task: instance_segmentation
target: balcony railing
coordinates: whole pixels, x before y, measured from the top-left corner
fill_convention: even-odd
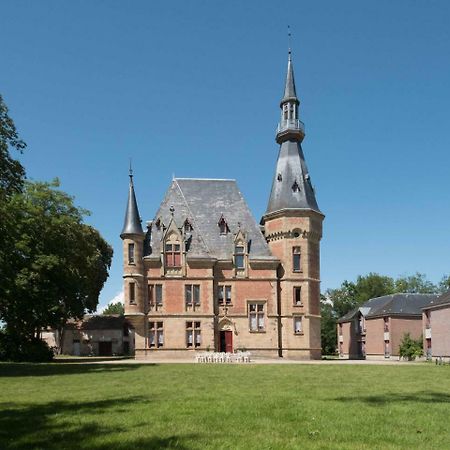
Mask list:
[[[302,132],[304,135],[305,131],[304,123],[298,119],[286,119],[281,121],[278,125],[277,129],[277,133],[283,132],[289,129],[290,130],[298,130]]]

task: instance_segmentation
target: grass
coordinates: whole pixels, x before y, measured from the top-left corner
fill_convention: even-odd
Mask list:
[[[450,413],[450,367],[423,364],[399,366],[301,365],[200,365],[170,364],[160,365],[112,364],[0,364],[0,449],[7,449],[141,449],[159,448],[286,449],[291,448],[314,449],[439,449],[450,448],[448,425]]]

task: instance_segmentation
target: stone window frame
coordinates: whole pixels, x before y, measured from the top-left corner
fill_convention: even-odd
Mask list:
[[[128,265],[135,265],[135,243],[128,243]]]
[[[190,310],[194,311],[199,308],[200,308],[201,304],[201,284],[189,284],[184,284],[184,302],[186,311],[190,311]],[[196,299],[196,290],[198,295],[197,301]],[[190,295],[190,301],[188,301],[188,295]]]
[[[266,307],[267,301],[263,300],[248,300],[247,303],[247,313],[249,322],[248,323],[250,333],[266,333]],[[252,328],[252,317],[255,317],[256,323],[256,329]],[[263,325],[262,327],[259,326],[259,322],[262,317]],[[256,309],[252,310],[253,306]]]
[[[293,330],[295,335],[304,335],[303,320],[303,316],[299,315],[294,315],[293,318]],[[298,322],[300,324],[299,329],[297,326]]]
[[[296,307],[303,307],[304,305],[302,299],[302,286],[293,286],[293,306]]]
[[[227,284],[219,284],[217,287],[217,301],[219,306],[232,306],[233,291],[232,286],[233,285]],[[229,292],[229,299],[227,296],[227,292]]]
[[[157,311],[162,309],[164,304],[164,299],[163,284],[159,283],[148,283],[147,288],[148,300],[148,304],[149,310],[153,310]],[[159,297],[158,292],[160,295]]]
[[[166,267],[175,268],[182,268],[181,254],[182,256],[181,242],[171,242],[169,238],[164,244],[164,261]]]
[[[186,328],[185,326],[186,333],[185,340],[186,348],[191,349],[195,349],[201,347],[201,321],[196,321],[192,320],[190,321],[186,321]],[[191,336],[191,339],[188,337]]]
[[[158,349],[164,346],[165,341],[164,330],[164,321],[149,321],[148,325],[149,329],[148,334],[148,348]],[[153,333],[154,342],[152,345],[151,341]],[[161,336],[161,341],[160,339]]]
[[[297,273],[301,273],[302,271],[301,256],[301,247],[299,246],[293,246],[292,249],[292,272]]]
[[[129,304],[136,305],[136,282],[134,281],[129,281],[128,286],[128,290],[129,298],[128,296],[129,302]]]

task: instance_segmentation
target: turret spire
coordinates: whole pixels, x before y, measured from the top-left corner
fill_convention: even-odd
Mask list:
[[[304,125],[299,119],[299,102],[296,92],[291,52],[289,49],[288,60],[288,65],[283,99],[281,103],[281,119],[277,131],[276,140],[280,145],[279,155],[266,215],[286,209],[309,209],[320,213],[315,197],[314,191],[301,146],[304,136]]]
[[[142,234],[143,232],[136,199],[134,188],[133,177],[133,173],[130,159],[129,177],[130,177],[128,198],[125,217],[124,224],[122,231],[121,236],[122,237],[129,234]]]

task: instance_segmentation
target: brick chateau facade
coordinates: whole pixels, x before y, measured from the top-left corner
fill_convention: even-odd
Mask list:
[[[290,51],[284,94],[280,104],[281,118],[276,135],[279,151],[267,209],[259,224],[254,219],[235,181],[214,179],[173,179],[153,219],[143,231],[131,172],[125,223],[122,231],[124,268],[125,317],[135,330],[135,357],[151,359],[156,356],[185,357],[195,351],[207,350],[229,352],[246,349],[254,355],[300,359],[318,359],[321,354],[320,329],[320,243],[324,216],[318,207],[301,145],[305,135],[303,123],[299,119],[299,102],[296,91]]]

